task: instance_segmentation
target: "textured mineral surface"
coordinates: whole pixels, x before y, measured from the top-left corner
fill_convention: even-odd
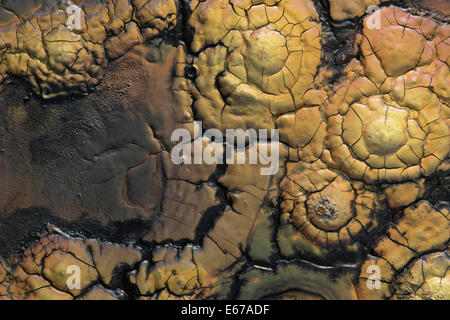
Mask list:
[[[157,299],[402,299],[450,300],[450,71],[450,6],[447,0],[77,0],[0,0],[0,299],[152,300]],[[179,163],[172,157],[179,146],[173,132],[188,132],[191,138],[182,145],[187,152]],[[246,133],[244,147],[216,140],[220,135],[227,136],[233,130]],[[215,161],[204,161],[197,149],[214,151]],[[277,157],[270,175],[261,174],[269,162],[269,154]],[[268,140],[262,133],[278,132]]]

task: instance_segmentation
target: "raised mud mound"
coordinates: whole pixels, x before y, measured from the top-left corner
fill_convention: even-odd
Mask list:
[[[448,1],[310,0],[0,0],[0,299],[450,299],[449,248],[450,177],[450,34]],[[197,162],[195,147],[212,148],[219,143],[198,132],[209,130],[224,134],[230,129],[255,130],[279,130],[279,139],[265,140],[257,136],[256,149],[261,160],[268,149],[279,153],[274,175],[260,175],[263,164],[240,163],[239,159],[248,157],[252,147],[231,150],[234,162]],[[187,143],[196,160],[176,165],[171,155],[176,145],[171,134],[178,129],[192,133],[192,140]],[[230,157],[229,149],[216,157]]]

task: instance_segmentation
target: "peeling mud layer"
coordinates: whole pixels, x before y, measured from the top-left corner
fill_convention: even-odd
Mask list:
[[[425,299],[450,300],[449,202],[450,196],[450,36],[449,1],[313,0],[0,0],[0,299]],[[210,147],[216,142],[196,134],[200,120],[203,130],[212,129],[226,134],[227,129],[279,129],[279,141],[257,140],[258,149],[279,150],[279,167],[275,175],[260,175],[263,164],[235,163],[174,164],[170,157],[177,143],[170,138],[176,129],[185,129],[195,137],[188,145]],[[247,156],[251,147],[233,150],[236,158]]]

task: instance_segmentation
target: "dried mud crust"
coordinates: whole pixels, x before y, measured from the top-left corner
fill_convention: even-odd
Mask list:
[[[0,10],[0,299],[449,299],[449,177],[450,30],[443,5],[408,1],[216,0],[135,0],[71,1],[82,9],[80,29],[67,26],[67,2],[2,0]],[[172,149],[171,133],[180,127],[198,133],[198,121],[202,121],[202,129],[280,129],[280,142],[257,141],[257,145],[279,150],[279,171],[273,176],[260,176],[261,165],[237,164],[174,165],[169,157]],[[75,265],[80,268],[80,288],[70,289],[68,270]],[[373,265],[380,269],[380,288],[370,289]],[[191,145],[200,143],[205,147],[215,143],[195,134]],[[248,150],[236,150],[234,157],[248,156]],[[369,15],[365,11],[373,4],[381,8]],[[373,18],[380,17],[380,29],[373,29]]]
[[[174,0],[164,1],[87,1],[73,1],[81,9],[80,18],[80,28],[72,28],[68,26],[69,19],[66,10],[69,6],[67,1],[4,1],[0,11],[1,20],[0,27],[1,40],[0,45],[0,83],[6,81],[12,76],[21,77],[29,82],[36,93],[47,99],[63,95],[86,93],[93,90],[102,79],[109,61],[121,56],[134,46],[142,43],[164,31],[175,28],[177,11]]]
[[[416,179],[433,174],[440,164],[444,162],[449,152],[448,105],[448,45],[444,42],[449,38],[450,30],[447,25],[439,26],[432,21],[410,15],[394,7],[381,9],[381,30],[371,30],[367,25],[366,18],[362,33],[358,38],[361,55],[361,62],[353,60],[348,67],[347,81],[338,86],[326,109],[326,114],[328,122],[327,151],[324,158],[332,167],[343,171],[352,179],[362,180],[367,183],[382,182],[399,182]]]

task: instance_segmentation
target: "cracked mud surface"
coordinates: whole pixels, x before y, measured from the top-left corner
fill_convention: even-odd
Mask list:
[[[449,249],[450,47],[449,7],[447,1],[233,0],[73,0],[81,10],[81,28],[68,28],[67,2],[46,0],[0,0],[0,299],[444,299],[450,299]],[[279,142],[258,140],[258,146],[279,149],[279,171],[273,176],[260,175],[261,164],[173,164],[171,133],[178,128],[197,133],[196,121],[202,121],[203,129],[279,129]],[[69,267],[80,267],[80,288],[70,289],[67,285]],[[369,286],[374,266],[380,269],[379,288]],[[208,147],[215,143],[199,135],[192,142]],[[372,29],[373,17],[380,17],[378,29]],[[378,5],[380,9],[366,14],[369,6]],[[235,150],[236,159],[250,151]]]

